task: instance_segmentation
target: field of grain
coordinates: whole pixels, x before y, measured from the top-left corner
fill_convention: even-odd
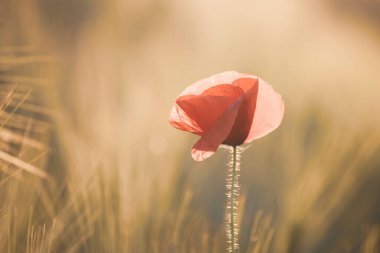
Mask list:
[[[1,0],[0,5],[0,252],[45,253],[180,253],[227,252],[224,227],[226,199],[225,180],[227,173],[228,152],[221,150],[213,157],[203,162],[192,161],[190,152],[196,136],[172,128],[168,123],[168,115],[175,98],[186,86],[204,77],[227,70],[231,70],[258,75],[273,85],[284,98],[286,109],[283,124],[271,134],[252,143],[243,154],[241,166],[241,196],[239,200],[240,253],[376,253],[380,251],[380,23],[380,3],[374,0],[301,1],[297,0],[217,1],[196,0],[192,1],[123,0],[105,1],[71,0],[35,0],[23,1]]]

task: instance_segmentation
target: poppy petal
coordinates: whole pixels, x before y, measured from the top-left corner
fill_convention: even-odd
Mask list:
[[[197,96],[193,95],[186,95],[179,98],[176,102],[181,109],[188,115],[188,117],[195,121],[196,125],[199,126],[202,131],[205,131],[213,125],[213,124],[224,111],[228,108],[237,100],[244,95],[244,91],[240,87],[236,86],[228,85],[219,85],[211,88],[205,91],[201,95]]]
[[[239,87],[246,92],[243,94],[243,101],[237,117],[236,118],[235,123],[230,133],[226,139],[223,143],[228,145],[235,146],[243,144],[245,140],[249,134],[256,108],[256,104],[258,92],[258,78],[241,78],[234,81],[232,84]]]
[[[227,71],[220,73],[201,80],[196,82],[193,84],[187,87],[180,95],[180,96],[189,95],[199,95],[201,94],[208,89],[214,86],[224,84],[232,84],[233,81],[241,77],[241,76],[242,75],[237,72],[233,71]]]
[[[184,111],[176,104],[174,104],[169,116],[169,123],[174,127],[180,130],[184,131],[188,131],[196,134],[200,134],[202,132],[201,128],[197,125],[195,121],[188,116],[185,111]]]
[[[251,128],[249,133],[244,143],[248,143],[254,140],[264,136],[272,131],[277,128],[280,124],[283,118],[284,112],[284,104],[281,95],[276,92],[271,86],[261,79],[259,77],[259,82],[257,99],[256,108],[253,119]]]
[[[192,155],[193,159],[197,161],[201,161],[206,159],[214,154],[217,150],[219,146],[226,138],[230,132],[234,124],[240,108],[243,101],[242,97],[237,100],[226,110],[221,114],[211,127],[207,130],[193,147],[192,151]]]

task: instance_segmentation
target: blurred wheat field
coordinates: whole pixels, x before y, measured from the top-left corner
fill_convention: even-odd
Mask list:
[[[128,1],[44,0],[20,1],[2,0],[0,4],[0,252],[52,253],[57,252],[127,252],[138,253],[225,252],[224,217],[227,152],[221,150],[211,159],[198,164],[191,159],[190,151],[196,137],[172,129],[167,122],[168,113],[175,98],[184,87],[203,77],[226,70],[235,70],[259,75],[272,84],[284,97],[286,108],[285,118],[280,128],[270,135],[253,143],[242,157],[240,213],[240,252],[254,253],[341,252],[378,253],[380,249],[380,108],[378,97],[380,93],[380,46],[379,3],[373,0],[296,1],[182,1]]]

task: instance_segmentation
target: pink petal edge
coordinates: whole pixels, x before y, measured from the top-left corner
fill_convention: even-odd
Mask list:
[[[202,93],[206,90],[214,86],[224,84],[232,84],[234,80],[240,78],[242,74],[239,73],[235,71],[227,71],[220,73],[201,80],[194,83],[181,92],[179,96],[190,95],[199,95]]]
[[[253,120],[251,128],[249,134],[244,143],[248,143],[253,141],[266,135],[274,130],[281,124],[284,114],[285,109],[283,100],[280,94],[275,91],[273,87],[260,78],[259,79],[259,88],[257,98],[256,109]]]

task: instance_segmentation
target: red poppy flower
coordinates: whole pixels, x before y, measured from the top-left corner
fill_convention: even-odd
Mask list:
[[[200,140],[193,146],[192,153],[192,157],[199,162],[213,155],[221,144],[236,146],[247,143],[264,136],[278,127],[282,120],[284,112],[284,105],[281,96],[268,84],[259,77],[251,75],[238,73],[233,71],[227,71],[196,82],[185,89],[176,100],[169,117],[170,124],[176,128],[184,131],[188,131],[201,136]]]

